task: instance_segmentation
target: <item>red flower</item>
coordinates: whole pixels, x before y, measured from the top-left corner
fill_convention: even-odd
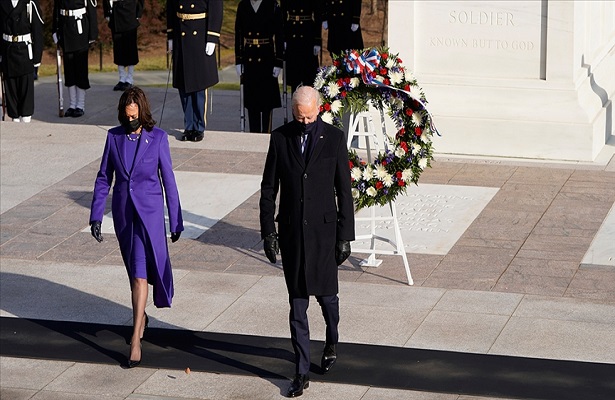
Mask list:
[[[321,113],[322,112],[324,111],[324,107],[322,104],[319,108]]]
[[[377,181],[375,187],[378,190],[382,189],[384,185],[383,184],[381,181]]]
[[[404,180],[400,179],[398,181],[398,185],[402,187],[406,185],[405,184]]]
[[[404,90],[406,91],[410,91],[410,86],[411,85],[407,84],[404,86]]]
[[[380,68],[380,72],[379,70],[380,75],[384,76],[384,74],[385,76],[388,72],[386,68]]]
[[[345,77],[344,80],[345,83],[348,84],[350,83],[351,79],[350,77]]]
[[[405,114],[408,116],[412,116],[413,112],[414,111],[410,108],[408,108],[405,110]]]
[[[351,161],[349,161],[349,167],[350,169],[354,168],[354,163]]]
[[[391,85],[389,84],[391,83],[389,78],[385,78],[383,83],[387,85]]]
[[[383,59],[387,59],[388,57],[388,53],[381,53],[381,58]]]
[[[339,78],[337,81],[337,85],[341,87],[342,86],[344,82],[342,78]]]
[[[366,165],[366,161],[362,160],[360,160],[360,164],[362,165]]]
[[[342,98],[345,98],[347,94],[347,92],[345,91],[341,91],[340,94]]]
[[[401,179],[402,177],[402,173],[401,171],[397,171],[396,174],[397,179]]]
[[[422,129],[420,127],[416,127],[415,130],[416,137],[417,136],[421,136],[422,132]]]
[[[387,161],[386,160],[382,160],[381,163],[382,166],[386,166],[387,165]]]
[[[330,111],[331,107],[330,103],[326,103],[324,104],[324,108],[326,111]]]
[[[399,137],[403,136],[405,133],[405,128],[402,127],[398,132],[397,135]]]
[[[397,60],[396,60],[398,64],[402,64],[402,59],[401,58],[397,58]]]
[[[406,142],[402,142],[401,141],[400,146],[407,154],[408,150],[408,147]]]
[[[334,66],[335,66],[339,68],[340,64],[341,64],[339,60],[337,59],[333,61]]]

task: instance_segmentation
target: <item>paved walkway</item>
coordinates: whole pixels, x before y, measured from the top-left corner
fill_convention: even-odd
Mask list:
[[[469,356],[500,357],[504,360],[542,359],[603,367],[615,365],[615,234],[614,229],[615,175],[614,146],[609,144],[594,163],[564,163],[461,157],[436,154],[436,163],[421,176],[421,185],[399,201],[406,248],[415,285],[408,286],[401,257],[382,255],[383,264],[376,268],[358,266],[366,254],[355,253],[340,267],[341,341],[348,349],[357,344],[388,348],[428,350],[423,377],[436,383],[424,386],[420,378],[403,388],[356,383],[347,374],[353,367],[343,353],[333,373],[323,376],[314,371],[305,399],[451,399],[524,397],[516,391],[475,389],[449,383],[469,372],[462,367],[438,369],[436,353],[442,351]],[[115,336],[107,347],[96,347],[101,337],[131,323],[129,289],[115,237],[108,232],[100,245],[91,238],[87,226],[92,187],[108,127],[116,125],[118,92],[112,92],[116,74],[91,74],[92,88],[87,93],[85,117],[58,118],[54,80],[45,77],[36,83],[36,112],[31,124],[1,122],[0,316],[7,327],[7,319],[80,322],[83,333],[67,341],[87,343],[96,356],[65,358],[49,355],[48,348],[63,349],[56,340],[9,348],[20,341],[3,328],[0,361],[0,398],[5,399],[280,399],[293,373],[291,361],[282,359],[273,364],[281,371],[274,378],[256,362],[233,374],[200,369],[189,349],[184,368],[167,368],[156,341],[144,341],[144,367],[125,371],[110,353],[125,354],[129,347]],[[170,244],[176,285],[173,309],[158,310],[149,302],[147,309],[154,332],[196,332],[236,339],[237,335],[273,341],[288,337],[286,293],[280,263],[272,266],[264,257],[258,229],[258,187],[269,136],[239,132],[239,100],[237,91],[213,91],[213,108],[204,142],[188,143],[179,141],[183,123],[177,90],[165,90],[166,73],[137,73],[137,84],[145,86],[156,118],[175,140],[170,140],[188,230],[178,243]],[[325,340],[322,320],[315,302],[309,311],[314,341]],[[370,364],[375,374],[388,359],[375,356]],[[274,126],[283,122],[282,110],[274,111]],[[89,335],[91,324],[110,327]],[[555,398],[547,390],[536,394],[535,398]],[[527,378],[519,376],[512,383],[523,386]],[[606,382],[605,389],[615,396],[615,387]],[[439,237],[448,239],[434,246]]]

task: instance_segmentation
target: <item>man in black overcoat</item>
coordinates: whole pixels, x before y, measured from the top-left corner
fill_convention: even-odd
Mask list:
[[[364,45],[360,25],[360,21],[362,2],[361,0],[324,0],[323,28],[328,31],[328,43],[327,47],[332,56],[340,54],[346,50],[351,49],[363,49]]]
[[[0,28],[2,35],[0,43],[0,66],[2,73],[3,84],[5,85],[6,109],[8,116],[16,122],[30,122],[34,111],[34,68],[40,65],[43,48],[43,22],[37,0],[8,0],[0,2]]]
[[[114,63],[118,66],[119,82],[114,86],[113,90],[118,91],[122,91],[132,87],[134,82],[133,80],[134,66],[139,63],[137,40],[137,30],[140,24],[139,21],[142,15],[144,7],[144,0],[103,0],[103,11],[112,34],[113,46],[113,57]]]
[[[84,115],[85,107],[85,91],[90,88],[88,73],[88,47],[98,39],[97,6],[96,0],[55,0],[54,4],[52,29],[54,42],[60,45],[63,52],[64,68],[64,82],[68,89],[69,99],[69,107],[64,114],[64,117],[80,117]]]
[[[204,138],[206,103],[206,89],[219,82],[217,63],[215,55],[215,46],[219,43],[223,14],[223,0],[167,0],[167,31],[169,43],[169,49],[173,54],[173,87],[178,89],[184,113],[184,134],[181,140],[188,141],[200,141]]]
[[[350,241],[354,240],[354,213],[348,157],[344,133],[337,128],[323,122],[319,116],[320,95],[313,87],[301,86],[295,92],[292,99],[294,120],[272,132],[261,184],[260,211],[261,236],[264,240],[265,252],[270,262],[275,263],[278,249],[281,253],[285,279],[289,296],[290,310],[289,316],[291,339],[295,354],[296,375],[286,394],[290,397],[300,396],[309,385],[310,343],[307,311],[310,296],[315,295],[322,310],[326,325],[326,341],[321,362],[322,372],[328,372],[337,359],[336,346],[338,339],[339,306],[338,291],[338,267],[350,254]],[[280,191],[278,213],[275,217],[277,192]],[[279,226],[276,234],[275,221]]]
[[[278,78],[283,66],[283,27],[282,12],[276,0],[241,0],[238,5],[235,26],[235,54],[237,73],[243,82],[244,90],[244,106],[248,111],[249,128],[250,132],[267,133],[271,131],[271,125],[272,109],[281,107],[281,102]]]
[[[287,84],[291,86],[293,93],[300,84],[307,85],[313,85],[319,64],[318,57],[320,53],[322,41],[321,34],[321,22],[322,12],[319,1],[309,0],[281,0],[281,8],[283,13],[284,25],[286,72]]]

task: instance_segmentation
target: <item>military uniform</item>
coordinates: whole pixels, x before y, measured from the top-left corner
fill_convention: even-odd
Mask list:
[[[17,121],[29,122],[34,110],[34,67],[40,65],[43,48],[43,22],[37,0],[19,0],[15,2],[9,0],[0,1],[0,19],[2,35],[0,50],[2,77],[5,88],[7,115]]]
[[[168,39],[172,40],[173,52],[173,87],[178,88],[184,114],[184,123],[185,127],[184,140],[198,141],[203,139],[205,124],[205,90],[219,82],[215,52],[208,56],[206,49],[208,43],[215,44],[219,43],[223,12],[223,0],[167,0],[167,25]]]
[[[324,0],[324,8],[323,21],[327,21],[328,27],[328,43],[327,48],[331,54],[340,54],[344,51],[350,49],[363,49],[364,45],[360,25],[360,21],[362,0]],[[354,33],[350,27],[354,24],[358,24],[358,28]]]
[[[144,6],[144,0],[103,0],[103,6],[104,16],[108,21],[108,25],[112,34],[114,63],[118,65],[119,81],[113,90],[125,90],[133,85],[133,78],[134,66],[139,63],[137,41],[137,29],[139,26],[139,19],[142,15]]]
[[[54,3],[52,32],[63,52],[64,64],[65,84],[68,88],[70,105],[64,116],[78,117],[83,115],[85,107],[85,90],[90,88],[88,73],[88,55],[89,45],[98,39],[98,29],[96,8],[97,4],[96,0],[55,0]]]
[[[300,84],[309,85],[313,84],[319,64],[317,55],[322,42],[321,33],[321,19],[322,13],[319,1],[309,0],[281,0],[281,8],[283,12],[285,43],[286,74],[287,83],[291,86],[293,93]]]
[[[244,105],[248,112],[250,132],[271,132],[271,115],[273,109],[281,107],[281,102],[278,78],[273,76],[274,67],[281,68],[283,64],[283,23],[281,9],[275,0],[261,0],[256,12],[250,0],[241,0],[238,6],[235,27],[235,55],[237,65],[241,65],[243,69],[242,78],[244,86]]]

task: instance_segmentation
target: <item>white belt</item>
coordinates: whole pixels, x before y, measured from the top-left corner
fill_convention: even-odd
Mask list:
[[[82,18],[82,17],[87,11],[85,7],[83,8],[72,10],[60,9],[60,15],[74,17],[78,19]]]
[[[31,34],[19,35],[11,35],[5,34],[3,33],[2,37],[5,41],[10,42],[16,43],[17,42],[25,42],[30,43],[32,42],[31,38]]]

